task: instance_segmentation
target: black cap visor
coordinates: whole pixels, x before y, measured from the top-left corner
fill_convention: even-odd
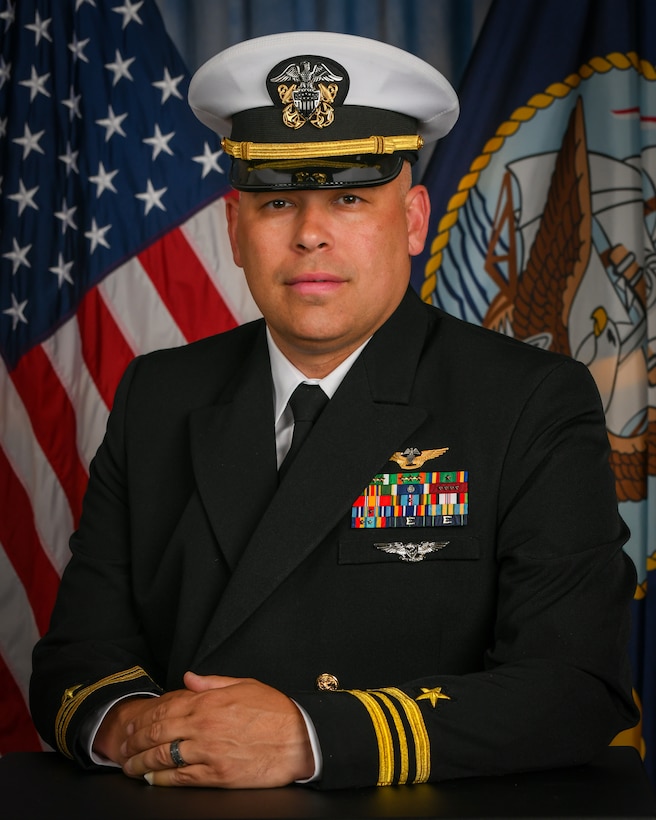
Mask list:
[[[243,160],[233,158],[230,177],[233,187],[241,191],[303,190],[366,187],[381,185],[393,180],[400,173],[404,160],[414,161],[411,152],[398,152],[393,154],[360,155],[328,158],[273,160]]]

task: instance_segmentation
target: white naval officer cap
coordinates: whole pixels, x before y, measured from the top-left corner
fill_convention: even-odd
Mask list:
[[[394,46],[353,35],[315,31],[299,31],[255,38],[230,47],[204,63],[193,76],[189,89],[189,104],[199,120],[223,137],[223,150],[232,157],[231,182],[237,190],[254,191],[374,186],[385,183],[397,176],[405,159],[414,162],[421,147],[446,135],[458,119],[459,105],[454,89],[440,72],[419,58]]]

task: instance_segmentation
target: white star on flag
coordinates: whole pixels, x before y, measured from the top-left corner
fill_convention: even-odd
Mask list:
[[[36,151],[42,154],[46,154],[39,144],[39,141],[45,133],[45,130],[33,134],[30,129],[28,124],[25,122],[23,134],[23,137],[15,138],[12,140],[17,144],[23,146],[23,161],[29,156],[32,151]]]
[[[112,85],[115,86],[121,78],[125,78],[133,82],[134,80],[129,70],[130,65],[135,61],[134,57],[124,60],[118,49],[116,49],[114,62],[105,64],[105,68],[113,72],[114,75]]]
[[[192,157],[192,161],[202,164],[203,168],[202,173],[202,178],[205,178],[212,170],[223,174],[224,172],[218,163],[218,159],[224,152],[220,149],[215,152],[212,152],[210,147],[206,141],[204,144],[203,154]]]
[[[105,236],[112,226],[109,224],[101,228],[97,225],[95,217],[94,219],[93,217],[91,231],[85,232],[84,236],[90,240],[90,254],[93,254],[99,245],[101,245],[106,248],[111,248]]]
[[[78,42],[77,34],[74,32],[72,42],[67,46],[72,52],[75,60],[79,59],[88,64],[89,60],[83,52],[83,50],[89,42],[90,38]]]
[[[24,311],[28,303],[28,300],[18,303],[14,294],[15,293],[11,293],[11,298],[12,304],[11,308],[3,310],[3,313],[11,317],[12,319],[12,329],[15,330],[19,322],[27,324],[27,319],[25,318]]]
[[[79,150],[73,151],[69,141],[67,144],[66,153],[58,156],[58,159],[65,163],[66,167],[66,175],[68,176],[71,170],[79,174],[79,170],[77,165],[77,161],[79,153]]]
[[[117,189],[114,186],[112,180],[118,174],[118,170],[106,171],[102,161],[100,161],[97,175],[89,177],[89,181],[97,186],[96,193],[96,198],[99,198],[105,190],[110,190],[114,193],[117,193]]]
[[[75,94],[74,87],[70,86],[70,94],[69,98],[61,100],[62,104],[70,109],[69,116],[71,123],[74,117],[81,119],[80,103],[82,96],[81,94]]]
[[[64,262],[63,255],[60,251],[58,257],[58,265],[49,268],[49,271],[58,276],[58,286],[61,290],[64,280],[70,284],[74,284],[73,280],[70,274],[70,271],[74,264],[72,261],[68,262]]]
[[[47,97],[51,96],[44,86],[50,76],[50,72],[40,76],[37,74],[35,66],[31,66],[31,76],[29,80],[20,81],[20,85],[30,88],[30,102],[32,102],[38,94],[42,94]]]
[[[142,140],[145,143],[153,146],[153,150],[152,159],[155,160],[162,151],[167,153],[172,156],[174,152],[171,149],[168,144],[169,142],[175,134],[175,132],[171,132],[167,135],[163,135],[158,124],[155,124],[155,131],[153,136]]]
[[[112,106],[110,105],[108,110],[108,114],[106,118],[96,120],[96,123],[106,128],[105,140],[107,143],[116,132],[125,138],[126,134],[123,130],[122,125],[123,120],[127,118],[127,113],[119,115],[115,115]]]
[[[9,0],[7,9],[3,12],[0,13],[0,19],[5,19],[5,32],[7,32],[15,19],[15,3]]]
[[[180,75],[174,78],[171,77],[168,67],[164,68],[164,75],[162,80],[153,82],[152,85],[162,91],[162,105],[172,96],[182,99],[182,95],[179,91],[177,87],[183,79],[184,75]]]
[[[11,73],[11,63],[5,63],[4,57],[0,56],[0,90],[6,81],[10,79]]]
[[[161,203],[161,198],[168,189],[165,187],[155,191],[151,180],[147,180],[147,190],[144,192],[135,194],[135,197],[145,202],[145,216],[149,213],[153,207],[157,207],[164,211],[166,210],[165,206]]]
[[[138,12],[143,4],[143,0],[137,3],[132,3],[131,0],[126,0],[125,4],[119,7],[115,7],[111,10],[119,14],[123,14],[122,28],[125,29],[131,21],[133,21],[143,25],[143,22],[139,16]]]
[[[12,240],[13,250],[3,254],[3,257],[9,259],[12,263],[12,274],[15,275],[20,266],[23,265],[29,268],[31,265],[27,258],[27,255],[32,248],[32,244],[20,247],[15,237]]]
[[[38,207],[35,203],[33,197],[38,190],[38,186],[28,190],[25,187],[23,180],[19,180],[19,191],[16,193],[8,196],[8,198],[18,203],[18,215],[21,216],[26,207],[30,207],[38,211]]]
[[[35,22],[31,24],[26,24],[25,28],[34,32],[35,34],[35,44],[38,46],[42,37],[43,37],[52,43],[52,38],[48,32],[48,28],[52,21],[52,17],[42,21],[38,9],[35,15]]]
[[[61,210],[53,214],[58,219],[62,221],[62,234],[65,234],[68,226],[77,231],[77,226],[73,220],[73,216],[78,207],[76,206],[68,207],[66,199],[64,197]]]

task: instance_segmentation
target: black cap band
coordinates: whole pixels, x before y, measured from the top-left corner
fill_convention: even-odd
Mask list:
[[[393,136],[417,133],[417,123],[415,119],[406,115],[374,108],[359,106],[343,106],[336,112],[335,119],[329,129],[317,129],[308,124],[295,132],[294,139],[300,142],[319,142],[328,139],[335,141],[349,139],[365,138],[377,134],[385,136]],[[235,141],[246,141],[260,143],[285,143],[291,141],[290,130],[283,122],[278,108],[271,107],[262,107],[239,112],[233,116],[230,138]]]

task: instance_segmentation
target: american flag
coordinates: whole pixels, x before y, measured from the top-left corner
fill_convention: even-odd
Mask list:
[[[0,0],[0,535],[0,753],[42,748],[26,709],[32,646],[47,627],[61,573],[68,559],[68,539],[79,518],[91,458],[100,442],[118,379],[133,356],[156,348],[178,345],[231,327],[258,315],[238,270],[234,267],[225,230],[226,163],[218,138],[196,121],[185,100],[189,76],[166,33],[153,0]]]

